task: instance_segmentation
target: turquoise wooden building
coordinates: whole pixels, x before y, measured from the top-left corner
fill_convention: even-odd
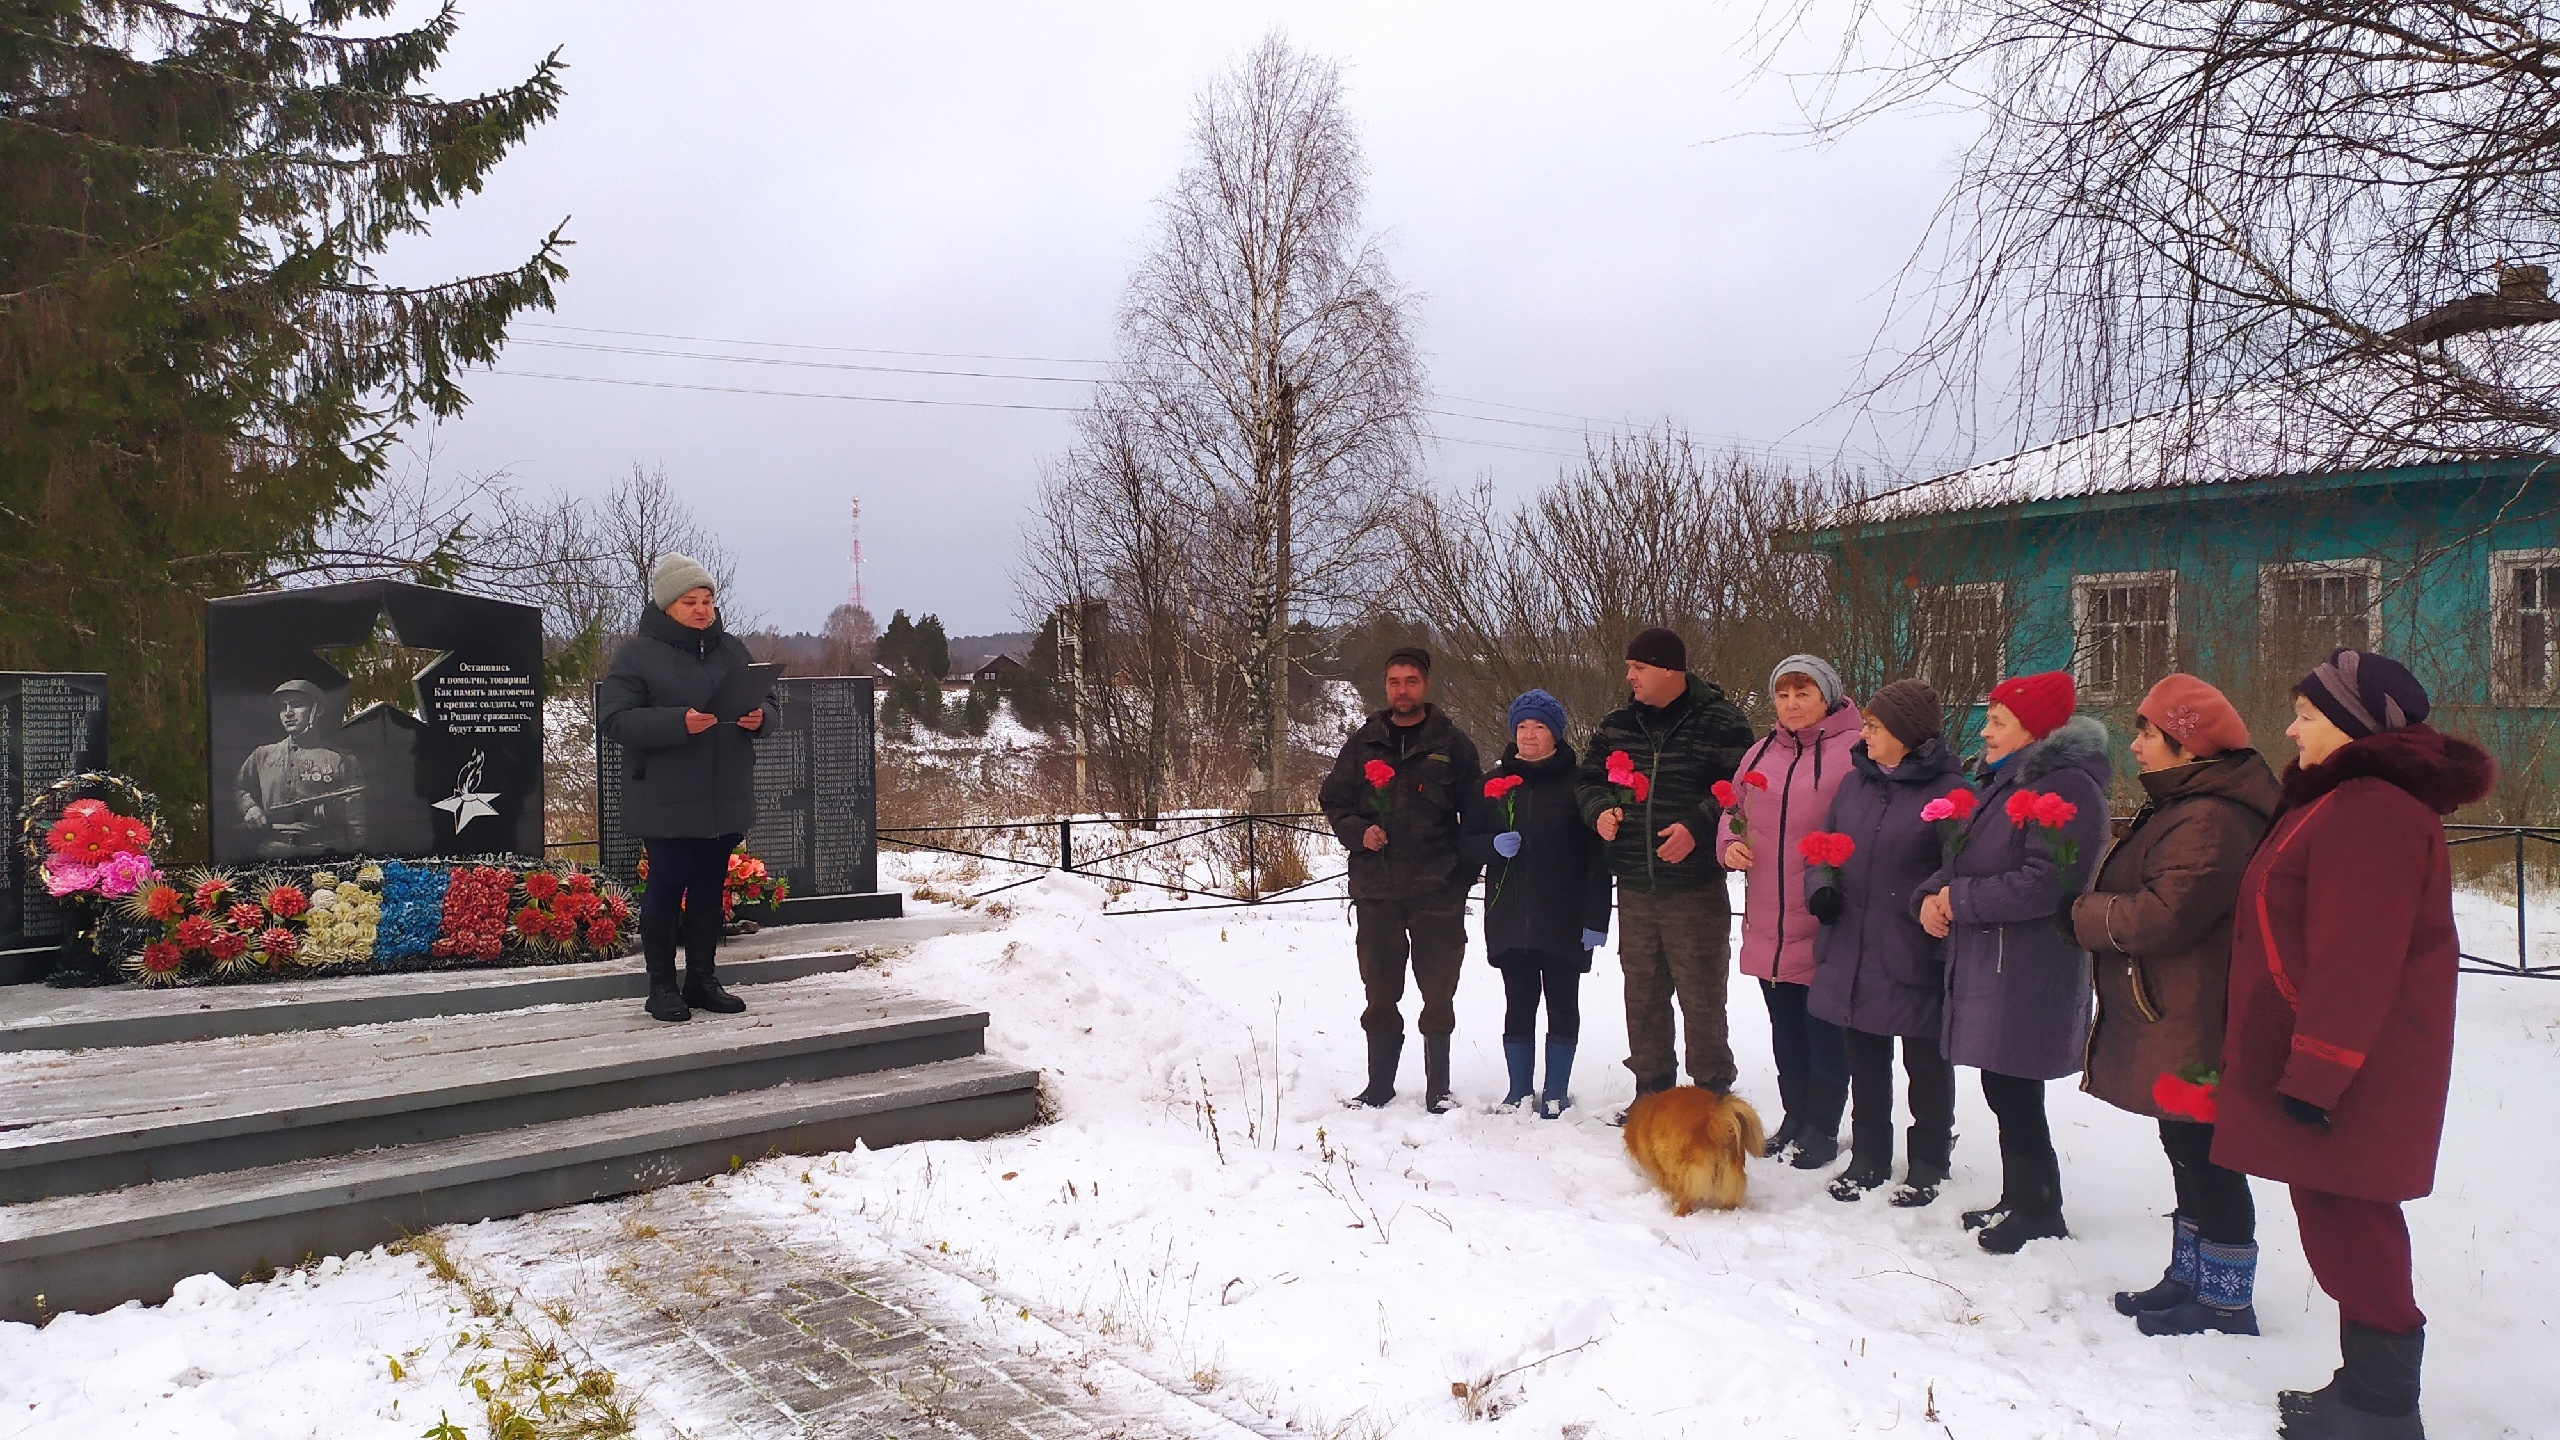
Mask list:
[[[2408,662],[2436,698],[2438,723],[2489,744],[2510,776],[2493,805],[2512,819],[2548,815],[2560,758],[2560,439],[2513,424],[2443,423],[2428,414],[2422,389],[2379,367],[2148,415],[1866,499],[1790,543],[1830,558],[1843,604],[1890,611],[1893,641],[1878,669],[1927,677],[1955,709],[1974,707],[2000,675],[2069,668],[2089,709],[2122,731],[2148,685],[2174,668],[2200,674],[2232,694],[2270,758],[2283,763],[2290,685],[2337,645],[2379,650]],[[2460,356],[2479,374],[2548,394],[2560,360],[2560,307],[2544,295],[2538,269],[2502,274],[2501,294],[2455,301],[2402,332]]]

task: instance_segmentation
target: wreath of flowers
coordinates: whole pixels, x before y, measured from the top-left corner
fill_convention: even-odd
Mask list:
[[[777,904],[788,895],[788,883],[771,875],[765,862],[742,850],[733,851],[729,857],[723,896],[724,917],[733,916],[739,907]]]
[[[610,953],[618,946],[621,931],[628,919],[628,902],[621,896],[600,889],[591,873],[573,870],[564,875],[546,869],[524,873],[521,886],[525,901],[512,918],[512,930],[531,948],[555,952],[572,951],[581,940],[594,949]]]
[[[444,896],[440,936],[428,947],[435,958],[494,961],[503,954],[507,932],[509,898],[515,887],[515,873],[493,865],[452,868]]]

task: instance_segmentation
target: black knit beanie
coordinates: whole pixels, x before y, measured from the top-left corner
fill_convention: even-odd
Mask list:
[[[1923,681],[1906,679],[1883,686],[1868,701],[1865,711],[1906,747],[1917,747],[1927,739],[1942,734],[1943,714],[1940,698],[1934,689]]]
[[[1685,643],[1678,634],[1668,628],[1652,627],[1639,632],[1627,645],[1625,659],[1669,670],[1685,672],[1688,667]]]

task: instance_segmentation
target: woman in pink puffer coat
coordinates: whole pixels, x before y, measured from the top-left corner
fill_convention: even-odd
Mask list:
[[[1784,1119],[1767,1141],[1770,1156],[1789,1153],[1796,1168],[1819,1169],[1839,1155],[1838,1131],[1848,1095],[1845,1040],[1839,1028],[1809,1015],[1806,1002],[1814,973],[1817,923],[1806,907],[1805,862],[1798,848],[1803,836],[1826,829],[1832,798],[1852,768],[1850,752],[1860,739],[1861,715],[1845,696],[1836,669],[1817,656],[1798,654],[1781,661],[1769,678],[1777,724],[1768,737],[1748,750],[1735,780],[1744,832],[1737,836],[1730,812],[1719,824],[1718,852],[1727,869],[1743,872],[1745,897],[1741,971],[1760,980],[1770,1019]]]

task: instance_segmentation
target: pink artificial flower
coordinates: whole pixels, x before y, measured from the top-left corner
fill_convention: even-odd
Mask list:
[[[99,882],[100,867],[57,857],[46,860],[41,869],[47,894],[58,899],[95,889]]]
[[[113,898],[130,896],[146,886],[160,881],[160,873],[147,854],[127,851],[115,854],[96,868],[98,887],[103,895]]]

